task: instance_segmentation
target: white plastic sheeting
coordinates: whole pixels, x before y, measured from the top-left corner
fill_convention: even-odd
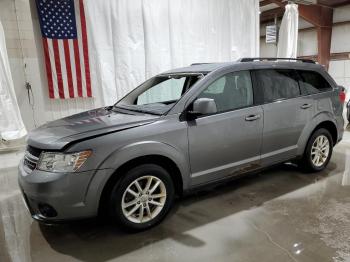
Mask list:
[[[1,138],[7,141],[18,139],[23,137],[27,133],[22,120],[19,109],[15,93],[14,88],[7,52],[3,27],[0,20],[0,138]]]
[[[278,48],[277,57],[296,58],[297,56],[298,33],[298,19],[299,21],[298,5],[292,3],[285,6],[285,12],[282,21],[279,36]]]
[[[102,98],[102,104],[108,105],[113,103],[146,79],[163,71],[177,67],[186,66],[196,62],[216,62],[233,61],[241,57],[253,57],[259,55],[259,0],[253,0],[153,0],[105,0],[101,1],[91,0],[85,0],[91,68],[92,83],[94,88],[95,95]]]

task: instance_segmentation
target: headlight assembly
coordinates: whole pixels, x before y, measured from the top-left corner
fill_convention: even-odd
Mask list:
[[[87,150],[86,151],[64,154],[66,153],[47,152],[43,152],[40,156],[39,162],[37,167],[39,170],[51,172],[76,172],[85,162],[89,157],[93,151]]]

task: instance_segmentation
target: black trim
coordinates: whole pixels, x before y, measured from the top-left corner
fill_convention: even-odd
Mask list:
[[[263,61],[274,61],[278,62],[279,60],[286,61],[296,61],[306,63],[316,64],[317,63],[313,60],[309,59],[305,59],[289,58],[284,58],[266,57],[262,57],[258,58],[243,58],[238,61],[239,62],[246,62]]]
[[[40,158],[39,157],[42,151],[45,151],[42,149],[36,148],[32,146],[28,145],[26,149],[32,156]]]

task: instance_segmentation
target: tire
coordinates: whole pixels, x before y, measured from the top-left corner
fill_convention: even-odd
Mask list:
[[[140,231],[148,229],[160,223],[165,217],[172,205],[174,198],[174,187],[173,182],[168,172],[163,168],[154,164],[143,164],[128,170],[112,190],[109,205],[110,214],[113,220],[115,221],[125,229],[133,231]],[[158,185],[155,189],[156,183]]]
[[[332,137],[330,133],[327,129],[321,128],[313,133],[310,138],[308,142],[302,159],[300,164],[302,169],[307,172],[319,172],[325,169],[329,162],[332,155],[333,149],[333,142]],[[326,146],[322,147],[322,151],[315,148],[323,143],[327,143],[326,140],[328,141],[328,150],[325,150]],[[318,159],[317,161],[317,157],[319,157]]]

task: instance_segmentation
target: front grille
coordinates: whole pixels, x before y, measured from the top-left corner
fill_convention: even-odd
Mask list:
[[[28,173],[31,173],[37,166],[37,165],[39,158],[40,155],[43,150],[39,149],[29,146],[27,146],[27,149],[24,156],[24,162],[23,160],[24,166],[25,168]]]
[[[26,158],[24,160],[24,165],[30,169],[30,170],[34,170],[36,167],[36,165],[37,163],[31,161]]]

